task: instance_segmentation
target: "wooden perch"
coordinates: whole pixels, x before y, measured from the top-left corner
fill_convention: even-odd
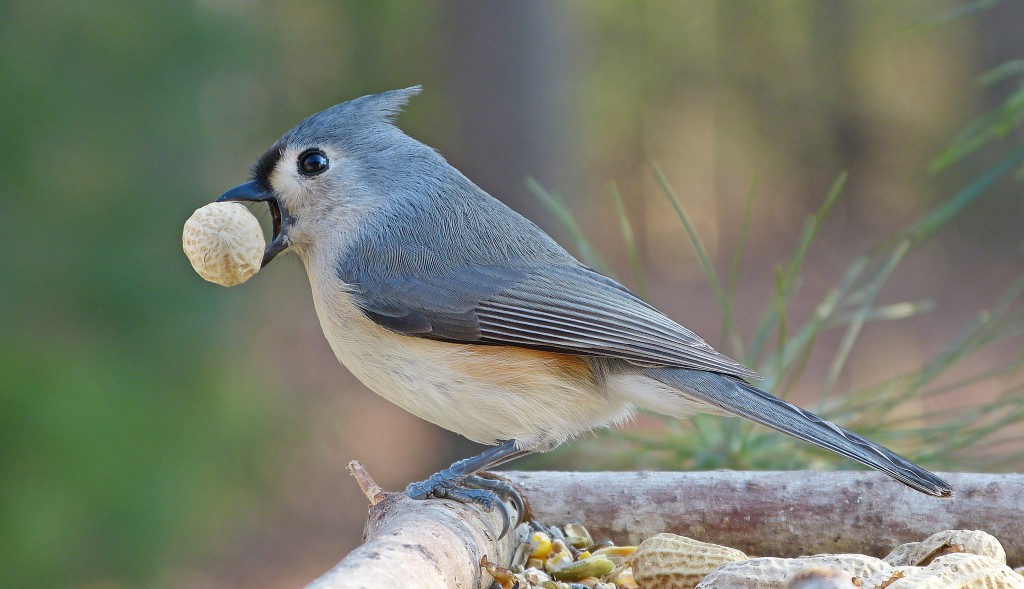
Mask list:
[[[515,534],[511,532],[501,541],[495,540],[502,527],[499,513],[488,514],[474,507],[448,500],[416,501],[400,493],[383,493],[357,461],[348,466],[371,504],[362,544],[331,570],[308,586],[312,589],[341,589],[402,588],[415,589],[482,588],[490,585],[492,579],[480,569],[481,558],[485,556],[492,562],[508,562],[511,558]]]
[[[1012,567],[1024,564],[1024,537],[1019,533],[1024,504],[1024,475],[943,474],[957,491],[953,499],[936,499],[917,493],[880,474],[867,472],[748,472],[716,471],[684,473],[661,472],[585,473],[545,472],[503,472],[531,503],[535,518],[548,525],[581,519],[595,539],[610,538],[620,544],[635,544],[656,533],[671,532],[730,546],[752,555],[793,556],[804,554],[853,552],[881,556],[900,543],[918,541],[944,529],[981,529],[1000,539]],[[309,587],[317,589],[364,588],[485,588],[492,581],[479,567],[481,557],[507,565],[514,549],[512,535],[497,543],[494,539],[500,527],[499,516],[447,500],[414,501],[399,493],[383,493],[357,463],[349,465],[372,505],[364,534],[364,543]]]
[[[557,524],[573,518],[583,521],[595,539],[610,538],[621,544],[635,544],[656,533],[670,532],[736,548],[752,556],[798,556],[804,554],[851,552],[884,557],[897,544],[922,540],[931,534],[948,529],[982,529],[1000,540],[1011,563],[1024,564],[1024,536],[1020,533],[1024,504],[1024,474],[940,474],[956,489],[953,499],[937,499],[918,493],[879,473],[803,471],[785,472],[742,471],[711,471],[707,472],[605,472],[583,473],[549,472],[517,472],[504,474],[529,498],[537,520]]]

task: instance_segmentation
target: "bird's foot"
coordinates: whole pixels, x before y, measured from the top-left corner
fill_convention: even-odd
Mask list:
[[[450,499],[466,504],[474,504],[489,512],[499,509],[503,516],[502,529],[498,536],[499,539],[505,536],[509,529],[521,523],[525,510],[524,502],[518,491],[509,482],[475,475],[461,475],[451,472],[452,469],[446,469],[433,475],[424,481],[410,484],[405,491],[408,496],[414,499],[441,498]],[[508,501],[515,507],[516,515],[512,514],[504,500]]]

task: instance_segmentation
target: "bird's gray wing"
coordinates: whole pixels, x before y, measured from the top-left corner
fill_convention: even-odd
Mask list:
[[[510,267],[481,264],[448,265],[441,263],[420,264],[413,271],[405,264],[384,264],[391,267],[406,266],[400,270],[381,271],[372,276],[355,268],[341,268],[339,272],[367,317],[385,328],[402,334],[454,342],[518,346],[532,349],[624,359],[635,364],[707,370],[746,378],[760,378],[756,373],[714,350],[705,341],[660,312],[614,281],[579,264],[536,263]]]

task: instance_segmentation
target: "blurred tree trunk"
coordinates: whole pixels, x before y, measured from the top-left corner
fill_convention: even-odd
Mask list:
[[[1021,32],[1021,25],[1024,21],[1024,2],[1002,2],[980,13],[976,24],[978,32],[977,72],[984,72],[1009,61],[1024,59],[1024,36]],[[1020,191],[1010,189],[993,194],[987,207],[967,219],[973,245],[982,247],[982,255],[990,255],[994,252],[1011,250],[1019,245],[1020,217],[1016,214],[1006,214],[1007,210],[1020,210]],[[995,141],[991,147],[967,158],[975,160],[974,170],[989,169],[1008,153],[1011,145],[1021,145],[1024,141],[1024,131],[1018,126],[1017,131],[1006,141]],[[984,88],[976,115],[989,110],[999,108],[1018,87],[1020,77]]]
[[[576,31],[564,4],[533,1],[498,3],[483,3],[473,0],[449,0],[444,21],[448,94],[451,98],[454,144],[448,151],[454,164],[485,189],[510,206],[535,221],[546,219],[546,212],[524,186],[526,176],[536,177],[543,185],[571,198],[578,188],[579,149],[572,148],[576,135],[572,128],[574,106],[569,91],[572,86]],[[544,228],[558,231],[551,223]]]
[[[863,135],[866,126],[860,115],[858,99],[850,61],[853,53],[851,41],[856,35],[854,17],[848,4],[840,0],[829,0],[810,3],[813,49],[811,53],[813,94],[821,97],[820,130],[805,156],[821,158],[821,165],[832,173],[835,168],[848,169],[859,166],[867,148],[867,141]],[[804,193],[812,199],[808,205],[820,198],[820,186],[811,184]]]

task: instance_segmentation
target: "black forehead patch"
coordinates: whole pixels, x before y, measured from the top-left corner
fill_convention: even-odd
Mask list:
[[[261,155],[252,169],[253,178],[261,188],[267,191],[271,191],[270,176],[277,163],[281,158],[284,150],[284,145],[276,142],[273,146]]]

